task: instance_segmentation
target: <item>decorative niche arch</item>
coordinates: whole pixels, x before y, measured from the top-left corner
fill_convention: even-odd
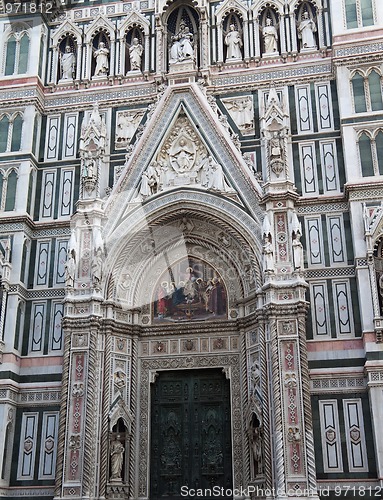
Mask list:
[[[292,26],[292,30],[291,37],[292,35],[293,43],[298,47],[300,52],[307,50],[316,50],[319,46],[323,48],[323,32],[321,24],[322,23],[322,19],[318,17],[318,8],[313,1],[301,0],[296,3],[295,10],[295,22]],[[307,44],[307,40],[305,40],[304,30],[301,26],[301,23],[306,21],[305,16],[308,16],[308,20],[312,21],[311,25],[312,37],[314,39]],[[293,30],[293,26],[297,27]]]
[[[173,8],[169,8],[164,19],[166,28],[164,35],[163,45],[166,56],[166,61],[165,66],[169,71],[169,63],[171,59],[171,48],[173,44],[174,37],[177,37],[183,28],[183,23],[192,35],[195,64],[197,68],[201,65],[201,49],[200,17],[195,7],[190,4],[185,4],[175,3]]]
[[[236,12],[228,13],[223,22],[223,32],[224,36],[223,41],[224,41],[223,56],[226,63],[230,62],[233,58],[237,60],[243,60],[244,31],[244,25],[241,19]],[[234,32],[236,39],[236,45],[239,47],[233,51],[230,47],[232,43],[230,39],[233,35]]]
[[[115,27],[107,18],[102,15],[99,15],[93,20],[85,34],[85,64],[83,70],[83,79],[90,79],[96,77],[95,72],[97,68],[97,51],[102,48],[106,49],[103,57],[107,66],[104,65],[104,71],[98,77],[102,76],[103,77],[114,76],[115,62],[115,40],[116,36],[115,31]],[[99,45],[104,43],[104,47]]]
[[[225,43],[225,39],[227,34],[230,29],[230,25],[233,24],[238,32],[242,42],[241,51],[241,59],[248,59],[250,52],[248,26],[248,12],[242,4],[236,0],[232,0],[231,2],[227,3],[222,2],[218,7],[216,11],[217,37],[218,54],[216,56],[218,64],[222,64],[223,62],[227,62],[227,46]]]
[[[277,8],[273,5],[268,4],[265,8],[259,12],[258,18],[259,26],[259,32],[256,36],[260,39],[259,44],[261,53],[263,57],[274,56],[280,56],[281,50],[285,53],[284,26],[282,20],[282,14],[278,12]]]
[[[68,76],[67,80],[72,80],[76,78],[77,74],[77,66],[80,62],[76,55],[78,53],[76,40],[74,34],[69,33],[62,38],[58,45],[58,63],[57,67],[58,73],[56,76],[56,81],[60,81],[62,79],[66,79],[65,76],[66,71],[64,70],[65,64],[63,59],[68,51],[67,47],[69,47],[71,53],[75,55],[74,63],[72,66],[73,70],[71,71],[72,79]]]
[[[377,342],[383,342],[383,202],[379,203],[363,203],[363,214],[367,252],[367,262],[370,280],[374,323]]]
[[[144,49],[142,57],[141,69],[145,74],[149,72],[150,54],[150,23],[148,19],[139,12],[134,11],[120,24],[118,32],[119,52],[119,58],[118,63],[119,65],[118,74],[124,76],[130,69],[129,47],[130,47],[133,38],[138,38]]]
[[[63,54],[68,41],[72,51],[75,56],[75,80],[79,80],[81,75],[81,57],[82,37],[82,33],[79,29],[78,26],[67,19],[58,29],[54,31],[52,35],[51,52],[51,56],[52,60],[51,67],[50,83],[57,83],[61,77],[60,58],[60,54]]]
[[[174,206],[153,216],[153,222],[148,222],[129,234],[129,238],[120,238],[121,244],[110,250],[106,273],[109,277],[106,292],[106,299],[114,302],[125,310],[140,309],[142,323],[147,324],[152,321],[152,300],[156,292],[156,287],[161,283],[164,273],[168,272],[168,281],[186,281],[179,275],[184,271],[181,266],[177,266],[184,258],[202,262],[202,276],[195,276],[196,280],[201,277],[206,283],[216,276],[222,287],[222,296],[227,306],[227,319],[234,319],[239,316],[238,301],[242,301],[256,292],[261,282],[261,275],[259,262],[261,249],[257,249],[257,244],[251,245],[239,228],[235,229],[230,221],[226,221],[219,215],[206,210],[202,214],[202,207],[191,210],[186,208],[181,212]],[[221,318],[226,317],[221,309]]]

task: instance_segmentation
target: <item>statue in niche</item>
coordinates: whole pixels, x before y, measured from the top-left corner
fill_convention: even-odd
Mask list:
[[[96,60],[96,66],[94,74],[95,77],[103,76],[107,76],[109,69],[109,49],[106,47],[104,42],[99,42],[98,49],[94,50],[93,54]]]
[[[74,286],[76,267],[75,252],[73,249],[68,252],[67,260],[64,267],[65,267],[65,283],[66,287],[73,288]]]
[[[184,21],[181,21],[180,26],[180,31],[175,35],[171,37],[172,45],[170,51],[170,63],[182,62],[186,60],[194,60],[194,41],[193,34],[191,33],[189,28]]]
[[[270,18],[266,18],[266,25],[262,29],[262,35],[264,43],[264,54],[268,55],[273,54],[278,54],[278,48],[277,43],[278,39],[278,35],[276,27],[272,25],[272,21]]]
[[[111,474],[110,479],[115,481],[122,480],[122,469],[123,463],[124,447],[120,440],[119,434],[113,442],[112,440],[110,453],[111,463]]]
[[[81,134],[79,148],[81,163],[81,192],[80,197],[85,196],[89,197],[91,193],[95,194],[95,189],[97,193],[98,187],[99,173],[100,169],[103,164],[107,137],[106,126],[99,112],[98,103],[94,103],[92,111],[88,119],[85,116],[81,129]]]
[[[93,158],[92,152],[88,151],[84,151],[84,153],[82,159],[82,177],[88,179],[92,179],[96,176],[95,158]]]
[[[242,56],[241,49],[242,45],[243,45],[241,37],[239,32],[234,24],[230,24],[229,31],[225,37],[225,44],[227,47],[226,63],[232,60],[242,60]]]
[[[74,54],[71,50],[71,48],[68,43],[65,48],[65,52],[60,52],[61,77],[62,80],[67,80],[65,79],[73,80],[75,76],[76,59]]]
[[[102,277],[103,257],[103,253],[102,248],[98,247],[93,256],[91,267],[92,267],[92,279],[93,285],[95,288],[99,288],[101,283]]]
[[[283,146],[284,146],[283,140],[279,131],[274,131],[269,141],[269,147],[270,159],[271,161],[277,159],[282,159]]]
[[[285,168],[285,159],[284,136],[284,130],[275,130],[270,132],[266,130],[265,133],[265,137],[268,141],[268,147],[267,151],[270,168],[273,173],[278,177],[284,172]]]
[[[130,61],[131,71],[141,71],[142,56],[144,49],[138,38],[133,38],[132,43],[132,44],[129,48],[129,55]]]
[[[255,477],[262,473],[262,432],[260,426],[255,426],[253,421],[250,426],[249,435],[250,433],[250,442],[252,454],[253,463],[254,467],[254,477]]]
[[[273,246],[270,233],[266,235],[265,234],[263,249],[263,256],[264,254],[263,264],[264,272],[274,272],[274,253]]]
[[[292,246],[293,251],[294,269],[299,271],[303,269],[303,246],[300,240],[301,236],[300,232],[295,232],[297,233],[293,233]]]
[[[310,18],[309,14],[306,10],[303,14],[302,19],[298,26],[298,37],[301,41],[301,50],[310,49],[317,49],[317,45],[314,34],[317,30],[314,20]]]

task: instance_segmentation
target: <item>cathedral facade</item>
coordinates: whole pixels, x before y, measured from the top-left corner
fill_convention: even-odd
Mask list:
[[[174,500],[198,497],[208,499],[382,498],[383,488],[383,350],[383,3],[378,0],[75,0],[0,4],[0,301],[0,498]]]

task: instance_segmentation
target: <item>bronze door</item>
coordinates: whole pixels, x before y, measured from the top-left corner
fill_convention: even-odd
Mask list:
[[[160,372],[152,388],[151,411],[150,500],[164,499],[171,500],[179,500],[192,497],[193,491],[199,489],[208,490],[203,494],[203,499],[216,498],[218,490],[221,498],[231,498],[221,494],[232,489],[232,466],[230,404],[230,384],[220,369],[207,369],[205,370],[192,370]],[[213,495],[208,495],[210,489]]]

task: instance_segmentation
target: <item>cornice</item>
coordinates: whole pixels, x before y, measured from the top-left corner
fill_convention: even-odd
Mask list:
[[[372,181],[361,182],[360,180],[356,181],[349,182],[345,184],[345,193],[349,201],[354,201],[373,200],[377,199],[379,200],[383,198],[383,179],[377,177]]]

